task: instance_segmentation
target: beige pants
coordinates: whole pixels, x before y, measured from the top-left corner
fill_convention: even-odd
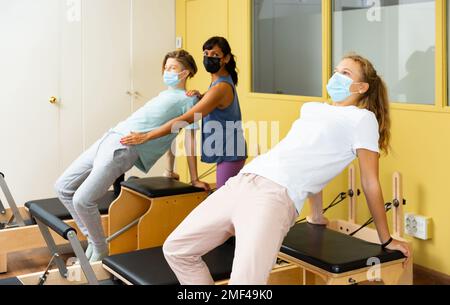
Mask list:
[[[167,261],[182,285],[214,284],[213,280],[202,256],[223,243],[231,236],[236,235],[236,246],[230,284],[266,284],[270,273],[274,265],[283,240],[298,215],[293,202],[289,197],[285,188],[261,176],[250,174],[240,174],[228,180],[226,184],[210,196],[195,209],[174,231],[165,242],[163,249]]]

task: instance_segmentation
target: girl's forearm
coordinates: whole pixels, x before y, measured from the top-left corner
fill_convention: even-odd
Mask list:
[[[310,206],[311,214],[313,217],[318,217],[322,216],[323,212],[323,193],[321,190],[320,192],[309,197],[309,202]]]
[[[174,169],[175,157],[172,151],[172,149],[169,149],[166,154],[166,170],[171,173],[172,173]]]
[[[191,180],[191,182],[198,181],[197,163],[197,158],[194,156],[188,156],[187,159],[188,159],[188,163]]]
[[[191,181],[197,181],[198,179],[197,160],[196,151],[195,130],[186,130],[185,133],[185,147],[188,163],[189,171],[190,173]]]
[[[369,209],[373,218],[378,234],[381,243],[385,242],[390,239],[390,234],[387,220],[383,198],[382,191],[379,183],[373,183],[373,184],[363,187]]]

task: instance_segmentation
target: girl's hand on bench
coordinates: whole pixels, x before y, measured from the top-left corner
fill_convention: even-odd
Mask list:
[[[387,248],[385,249],[393,250],[397,250],[402,252],[406,257],[406,259],[404,263],[403,262],[403,267],[407,267],[406,266],[409,261],[410,257],[410,249],[408,243],[400,241],[393,239],[391,243],[385,247]]]
[[[165,177],[174,179],[178,181],[180,180],[180,175],[175,172],[167,170],[166,169],[163,175]]]
[[[311,224],[319,225],[323,225],[327,226],[329,224],[329,220],[324,216],[323,215],[319,216],[313,216],[311,215],[306,217],[306,221]]]
[[[194,180],[196,181],[192,181],[192,185],[196,187],[204,189],[206,191],[210,191],[211,189],[208,183],[200,181],[201,180]]]

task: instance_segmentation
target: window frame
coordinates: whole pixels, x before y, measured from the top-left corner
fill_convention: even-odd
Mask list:
[[[303,102],[315,101],[332,102],[327,95],[326,85],[332,73],[332,1],[326,0],[322,0],[322,84],[322,96],[311,96],[291,95],[271,93],[259,93],[253,91],[253,24],[253,0],[248,0],[248,8],[249,22],[247,32],[247,36],[248,50],[247,55],[249,59],[248,65],[249,77],[246,84],[247,88],[246,95],[249,99],[264,99]],[[411,111],[440,112],[450,113],[450,108],[448,94],[449,85],[447,81],[449,77],[447,69],[447,53],[449,40],[447,36],[447,1],[439,0],[435,0],[435,84],[435,100],[430,104],[403,103],[405,102],[391,101],[390,105],[392,109]]]
[[[247,57],[251,59],[248,63],[249,76],[247,86],[248,88],[247,93],[247,97],[251,99],[268,99],[273,100],[273,99],[289,101],[293,100],[302,102],[317,101],[327,101],[327,97],[326,84],[330,76],[329,72],[331,63],[331,52],[330,48],[331,38],[327,36],[331,33],[328,29],[332,26],[329,23],[331,19],[331,15],[327,16],[330,11],[330,1],[326,0],[321,0],[322,10],[322,20],[321,24],[322,28],[322,88],[321,90],[322,96],[313,96],[291,95],[287,94],[265,93],[254,92],[253,89],[253,26],[254,22],[253,21],[254,11],[253,0],[248,0],[249,24],[247,34],[247,40],[249,44]],[[330,49],[330,52],[326,51]]]

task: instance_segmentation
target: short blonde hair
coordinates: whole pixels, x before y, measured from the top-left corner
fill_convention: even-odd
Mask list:
[[[190,73],[188,77],[191,78],[197,73],[198,69],[195,61],[193,57],[186,51],[182,49],[181,49],[179,50],[178,50],[167,53],[163,61],[162,70],[163,71],[165,70],[165,66],[169,58],[172,58],[176,60],[186,68]]]

